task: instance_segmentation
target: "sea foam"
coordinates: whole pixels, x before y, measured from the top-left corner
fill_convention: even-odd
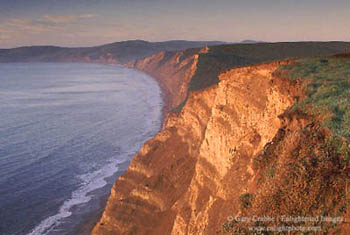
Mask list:
[[[72,215],[71,209],[75,206],[83,204],[88,202],[92,199],[92,195],[89,195],[89,193],[97,189],[104,187],[108,183],[105,179],[115,174],[118,170],[118,165],[121,161],[118,162],[114,161],[109,163],[102,168],[93,172],[89,173],[79,176],[82,181],[81,186],[77,190],[73,192],[71,198],[65,201],[56,214],[45,219],[30,232],[29,235],[36,235],[40,234],[44,235],[47,234],[56,228],[62,221],[62,219],[66,218]]]

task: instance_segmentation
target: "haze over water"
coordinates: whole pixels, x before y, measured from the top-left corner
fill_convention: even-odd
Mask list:
[[[83,217],[100,207],[100,198],[108,193],[118,174],[118,170],[125,170],[125,166],[146,140],[152,137],[160,129],[161,119],[161,100],[159,87],[153,79],[142,73],[122,67],[91,64],[20,63],[16,64],[0,64],[0,234],[71,234]]]

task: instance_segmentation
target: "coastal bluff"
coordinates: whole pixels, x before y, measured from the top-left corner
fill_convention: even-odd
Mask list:
[[[293,101],[292,97],[280,92],[278,88],[270,85],[272,78],[272,72],[277,68],[278,64],[271,64],[254,67],[236,69],[221,75],[219,84],[202,91],[191,93],[181,113],[170,115],[162,131],[144,145],[140,152],[134,157],[127,172],[120,177],[112,189],[106,208],[100,221],[95,228],[92,234],[202,234],[215,234],[226,221],[228,216],[239,214],[239,196],[243,193],[248,192],[249,188],[256,189],[256,173],[253,169],[253,156],[262,150],[265,145],[272,140],[282,125],[282,121],[278,117]]]
[[[348,234],[350,218],[350,197],[348,180],[350,176],[350,130],[350,99],[348,92],[350,77],[350,42],[297,42],[217,45],[221,42],[201,42],[173,41],[154,43],[137,40],[116,43],[87,48],[27,47],[0,50],[0,62],[65,62],[114,64],[122,65],[145,72],[157,81],[161,89],[164,101],[162,127],[160,132],[146,143],[131,161],[128,169],[114,184],[102,216],[92,230],[91,234],[214,234],[251,233],[250,228],[277,226],[284,228],[297,225],[312,228],[325,233]],[[314,220],[296,224],[292,221],[277,220],[281,215],[317,218],[330,218],[330,220]],[[272,218],[276,221],[252,221],[253,216],[257,218]],[[238,220],[233,218],[247,218]]]
[[[347,168],[333,159],[325,165],[315,165],[315,176],[301,170],[306,166],[300,166],[301,150],[313,148],[314,153],[325,152],[324,147],[313,142],[324,143],[330,134],[327,128],[320,128],[319,121],[311,116],[288,112],[291,107],[306,97],[305,82],[287,80],[279,71],[282,67],[295,64],[297,59],[268,62],[261,62],[280,58],[281,54],[276,52],[277,56],[248,58],[241,55],[231,55],[227,48],[218,46],[176,52],[162,52],[146,58],[129,62],[127,66],[141,70],[153,76],[159,83],[165,99],[163,129],[154,137],[145,143],[141,150],[132,160],[127,171],[117,180],[113,187],[105,209],[101,218],[92,231],[92,235],[121,234],[225,234],[237,231],[246,231],[248,224],[241,221],[233,223],[229,218],[240,216],[277,216],[282,213],[291,215],[324,213],[335,214],[343,205],[345,198],[339,199],[345,184],[341,179],[349,176]],[[305,180],[309,177],[319,182],[330,176],[333,171],[332,180],[317,188],[312,180]],[[330,226],[327,231],[345,231],[346,227],[342,224],[338,226]],[[297,51],[293,48],[283,57],[298,57]],[[306,205],[304,196],[305,190],[312,200]],[[334,149],[328,147],[326,156],[331,156]],[[319,51],[309,56],[328,54]],[[316,140],[312,137],[314,132],[319,134]],[[310,211],[302,211],[307,207]],[[340,215],[346,215],[341,210]]]

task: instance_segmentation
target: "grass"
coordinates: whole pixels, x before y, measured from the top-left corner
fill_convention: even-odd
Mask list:
[[[229,44],[213,46],[209,46],[210,51],[199,55],[197,69],[193,77],[190,82],[188,92],[205,89],[206,88],[219,83],[218,75],[232,68],[268,62],[290,58],[301,58],[313,56],[325,56],[350,51],[350,43],[344,42],[288,42],[284,43],[269,43],[247,44]],[[185,104],[187,100],[186,100],[173,110],[173,112],[180,112]],[[194,53],[194,49],[188,49],[183,53],[188,54]]]
[[[260,215],[267,215],[275,217],[282,215],[312,217],[317,216],[344,217],[348,211],[348,190],[350,154],[350,127],[350,58],[332,57],[317,57],[298,60],[292,64],[281,66],[275,73],[281,78],[292,81],[303,81],[305,92],[305,98],[294,105],[287,111],[286,116],[307,117],[307,125],[290,129],[286,126],[280,129],[272,141],[267,144],[262,152],[253,158],[255,171],[263,173],[257,177],[257,191],[252,194],[241,194],[240,203],[243,216]],[[299,223],[303,226],[322,226],[322,232],[326,233],[333,228],[339,228],[343,223],[331,223],[319,221],[314,223]],[[238,223],[234,224],[226,224],[224,228],[228,231],[235,231],[239,229],[246,229],[251,224]],[[269,225],[292,225],[287,222],[280,221]],[[324,130],[328,128],[331,132]]]
[[[346,212],[346,189],[348,174],[345,170],[348,166],[348,161],[339,153],[339,149],[342,143],[338,138],[326,138],[326,134],[318,123],[311,122],[301,129],[289,131],[272,145],[271,144],[259,159],[266,159],[270,161],[267,165],[260,162],[257,171],[266,173],[259,176],[258,182],[259,188],[257,192],[254,192],[255,198],[250,208],[246,208],[244,216],[251,216],[256,214],[263,215],[269,215],[275,217],[285,215],[311,217],[323,215],[332,217],[339,216],[343,217]],[[324,231],[329,228],[336,226],[325,222],[312,224],[314,226],[321,226]],[[277,224],[271,223],[268,225],[292,225],[279,221]],[[272,148],[275,144],[284,146],[284,148]],[[235,227],[246,227],[246,224],[235,224]],[[293,141],[295,145],[289,145]]]
[[[301,58],[313,56],[323,56],[350,51],[350,43],[340,42],[289,42],[285,43],[269,43],[247,44],[231,44],[212,46],[209,47],[210,49],[208,53],[200,54],[196,73],[191,81],[189,90],[199,90],[218,83],[218,75],[227,70],[235,67],[244,66],[266,62],[291,58]]]
[[[304,114],[320,118],[323,124],[329,128],[334,135],[347,139],[350,139],[350,60],[345,58],[325,57],[318,57],[316,58],[311,58],[298,60],[295,64],[281,66],[276,73],[282,74],[282,77],[292,80],[306,81],[305,86],[306,98],[292,106],[288,112],[300,112]]]

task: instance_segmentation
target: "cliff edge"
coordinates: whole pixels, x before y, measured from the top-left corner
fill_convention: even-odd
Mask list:
[[[346,56],[330,58],[320,58],[275,62],[225,70],[225,65],[218,72],[219,76],[200,89],[191,88],[192,80],[200,70],[200,55],[210,53],[207,48],[202,51],[162,53],[130,65],[153,75],[160,83],[166,81],[162,88],[168,98],[167,117],[161,132],[147,142],[131,162],[128,170],[115,183],[101,219],[95,227],[91,234],[204,234],[251,233],[254,226],[292,226],[294,221],[246,221],[232,219],[241,217],[248,218],[255,216],[276,218],[280,216],[339,217],[343,221],[308,221],[301,224],[326,232],[343,232],[347,230],[348,197],[347,192],[349,173],[349,152],[348,133],[343,131],[350,119],[347,90],[342,88],[350,86],[350,63]],[[168,112],[182,103],[181,108],[174,112]],[[341,100],[342,107],[336,102],[328,97]]]

